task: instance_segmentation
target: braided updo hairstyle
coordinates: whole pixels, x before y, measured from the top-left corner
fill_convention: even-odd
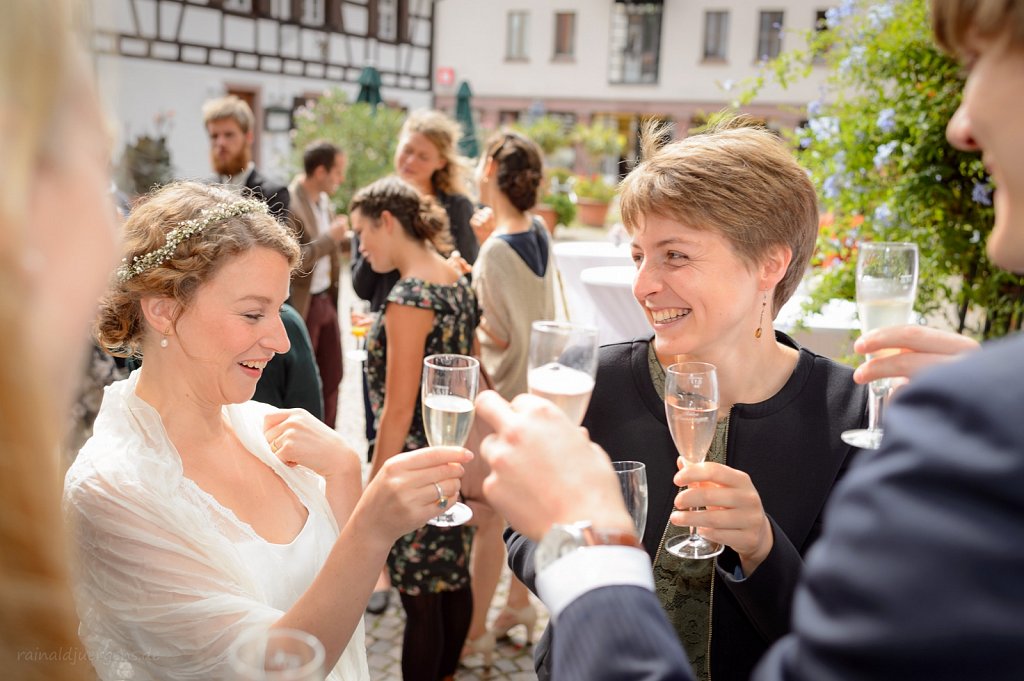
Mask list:
[[[447,254],[452,250],[447,212],[430,196],[421,196],[410,184],[396,176],[388,176],[365,186],[356,193],[349,204],[350,213],[359,210],[361,214],[377,222],[386,209],[399,223],[407,235],[416,240],[429,242],[440,253]]]
[[[527,211],[537,203],[538,192],[543,176],[543,157],[540,148],[531,140],[521,134],[508,130],[503,130],[492,135],[487,144],[487,156],[497,164],[497,186],[518,211]]]
[[[110,354],[124,357],[141,356],[143,339],[146,328],[140,302],[144,296],[165,296],[176,301],[182,309],[187,307],[200,287],[211,278],[229,257],[241,254],[259,245],[284,255],[292,269],[298,266],[300,254],[297,240],[293,233],[269,214],[253,212],[218,220],[179,244],[171,257],[157,266],[123,280],[114,278],[100,305],[100,313],[94,328],[97,341]],[[247,197],[234,188],[187,182],[175,182],[155,191],[134,208],[124,227],[124,254],[128,262],[165,245],[167,232],[180,223],[202,217],[202,210],[215,211]]]

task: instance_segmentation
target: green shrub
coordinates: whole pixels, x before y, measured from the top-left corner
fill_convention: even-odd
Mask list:
[[[394,155],[400,129],[406,115],[402,111],[382,106],[373,107],[365,103],[349,104],[345,93],[339,89],[328,90],[310,107],[301,107],[295,115],[296,125],[292,132],[293,150],[293,164],[297,172],[301,172],[303,151],[309,143],[322,139],[337,145],[345,152],[347,160],[346,178],[332,198],[337,211],[345,211],[356,190],[392,172]]]
[[[963,80],[960,64],[937,49],[931,37],[925,0],[887,1],[846,0],[826,13],[827,29],[808,34],[808,49],[785,53],[769,64],[738,103],[749,101],[769,78],[784,85],[824,64],[827,74],[821,99],[808,104],[808,125],[793,134],[801,162],[812,172],[825,214],[814,266],[824,275],[813,297],[817,307],[832,297],[853,299],[856,245],[861,240],[912,241],[920,245],[920,283],[916,310],[927,315],[943,312],[953,328],[982,337],[1000,336],[1020,328],[1024,311],[1024,278],[997,270],[985,256],[985,243],[994,222],[990,181],[978,154],[957,151],[945,139],[945,125],[960,103]]]

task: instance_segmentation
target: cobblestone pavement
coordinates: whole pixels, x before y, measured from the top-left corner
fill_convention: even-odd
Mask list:
[[[366,614],[366,642],[371,678],[375,681],[401,681],[401,641],[404,628],[404,615],[396,593],[393,590],[388,609],[380,615]],[[511,639],[499,643],[496,649],[492,667],[488,670],[483,668],[483,660],[479,657],[467,658],[456,674],[457,681],[535,681],[537,677],[533,670],[532,646],[526,645],[524,627],[517,627],[510,632]],[[366,447],[362,401],[361,363],[346,356],[344,363],[344,373],[339,400],[338,430],[357,451],[364,452]],[[340,314],[345,352],[354,349],[355,342],[349,331],[349,307],[356,298],[347,275],[348,267],[342,267],[346,274],[342,282]],[[493,621],[505,601],[510,573],[506,568],[493,601],[488,621]],[[533,599],[539,617],[533,640],[538,640],[547,620],[547,614],[539,600]]]

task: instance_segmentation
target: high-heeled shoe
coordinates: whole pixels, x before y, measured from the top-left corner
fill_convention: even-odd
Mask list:
[[[510,630],[519,625],[523,625],[526,630],[526,639],[527,645],[532,644],[534,631],[537,619],[537,612],[532,604],[528,604],[522,608],[517,609],[503,608],[495,620],[490,630],[496,640],[507,638]]]
[[[496,641],[494,635],[491,631],[487,631],[475,639],[467,639],[464,644],[460,660],[464,662],[466,658],[477,655],[482,656],[484,669],[489,669],[492,665]]]

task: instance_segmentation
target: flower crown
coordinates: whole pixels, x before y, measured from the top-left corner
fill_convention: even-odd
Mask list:
[[[191,237],[201,233],[211,225],[233,217],[254,213],[269,214],[268,208],[264,201],[252,198],[239,200],[228,204],[222,204],[214,208],[201,209],[199,217],[177,223],[166,235],[166,241],[164,246],[144,254],[135,256],[130,263],[125,257],[116,272],[117,280],[123,283],[142,273],[157,267],[172,257],[177,247]]]

